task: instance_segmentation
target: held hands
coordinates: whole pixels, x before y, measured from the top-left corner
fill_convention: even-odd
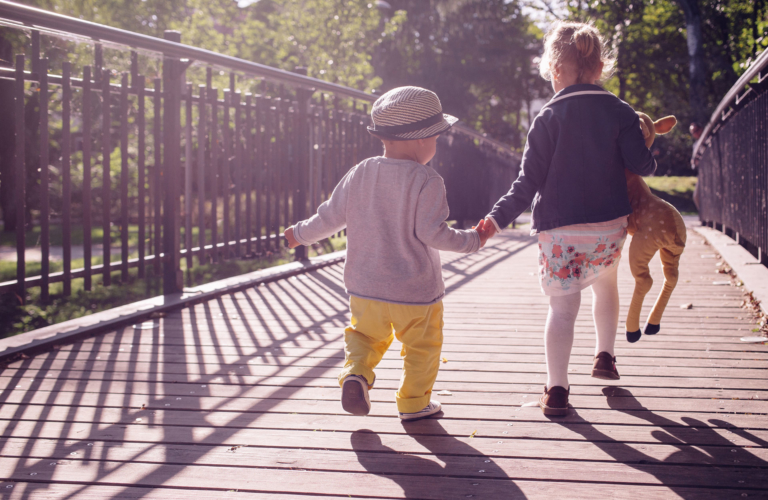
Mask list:
[[[287,244],[290,249],[293,249],[301,245],[294,236],[294,230],[293,225],[284,231],[284,236],[286,240]]]
[[[478,232],[480,238],[481,244],[481,248],[484,246],[488,239],[494,236],[496,232],[495,227],[491,221],[487,219],[479,221],[478,226],[474,226],[471,228]]]

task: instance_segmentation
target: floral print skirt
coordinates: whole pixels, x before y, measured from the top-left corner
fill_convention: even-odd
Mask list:
[[[620,259],[622,250],[627,234],[627,216],[606,222],[582,224],[566,226],[539,233],[538,241],[539,255],[539,278],[543,294],[550,296],[561,296],[576,293],[589,286],[597,280],[601,274],[615,271]]]

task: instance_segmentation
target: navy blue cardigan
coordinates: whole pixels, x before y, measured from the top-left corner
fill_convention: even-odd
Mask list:
[[[624,168],[643,176],[652,174],[656,168],[656,163],[645,143],[635,111],[627,104],[597,85],[578,84],[559,91],[542,110],[532,123],[522,157],[521,172],[508,193],[499,200],[489,214],[502,229],[528,208],[532,208],[532,233],[573,224],[609,221],[631,213]],[[585,91],[593,93],[562,98],[571,94]]]

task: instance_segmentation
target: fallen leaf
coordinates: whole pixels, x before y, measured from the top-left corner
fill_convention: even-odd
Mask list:
[[[474,430],[469,437],[470,438],[474,438],[477,432],[477,430]]]
[[[447,358],[443,357],[442,360],[443,363],[447,363],[448,362]]]

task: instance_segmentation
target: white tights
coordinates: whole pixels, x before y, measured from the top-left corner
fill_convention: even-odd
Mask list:
[[[545,330],[545,352],[547,367],[547,388],[558,386],[568,389],[568,365],[574,339],[574,328],[581,301],[581,292],[568,295],[550,297],[550,305]],[[595,354],[605,351],[613,356],[619,316],[619,299],[617,281],[618,272],[614,269],[599,278],[591,285],[593,296],[593,316],[596,332],[596,341]]]

